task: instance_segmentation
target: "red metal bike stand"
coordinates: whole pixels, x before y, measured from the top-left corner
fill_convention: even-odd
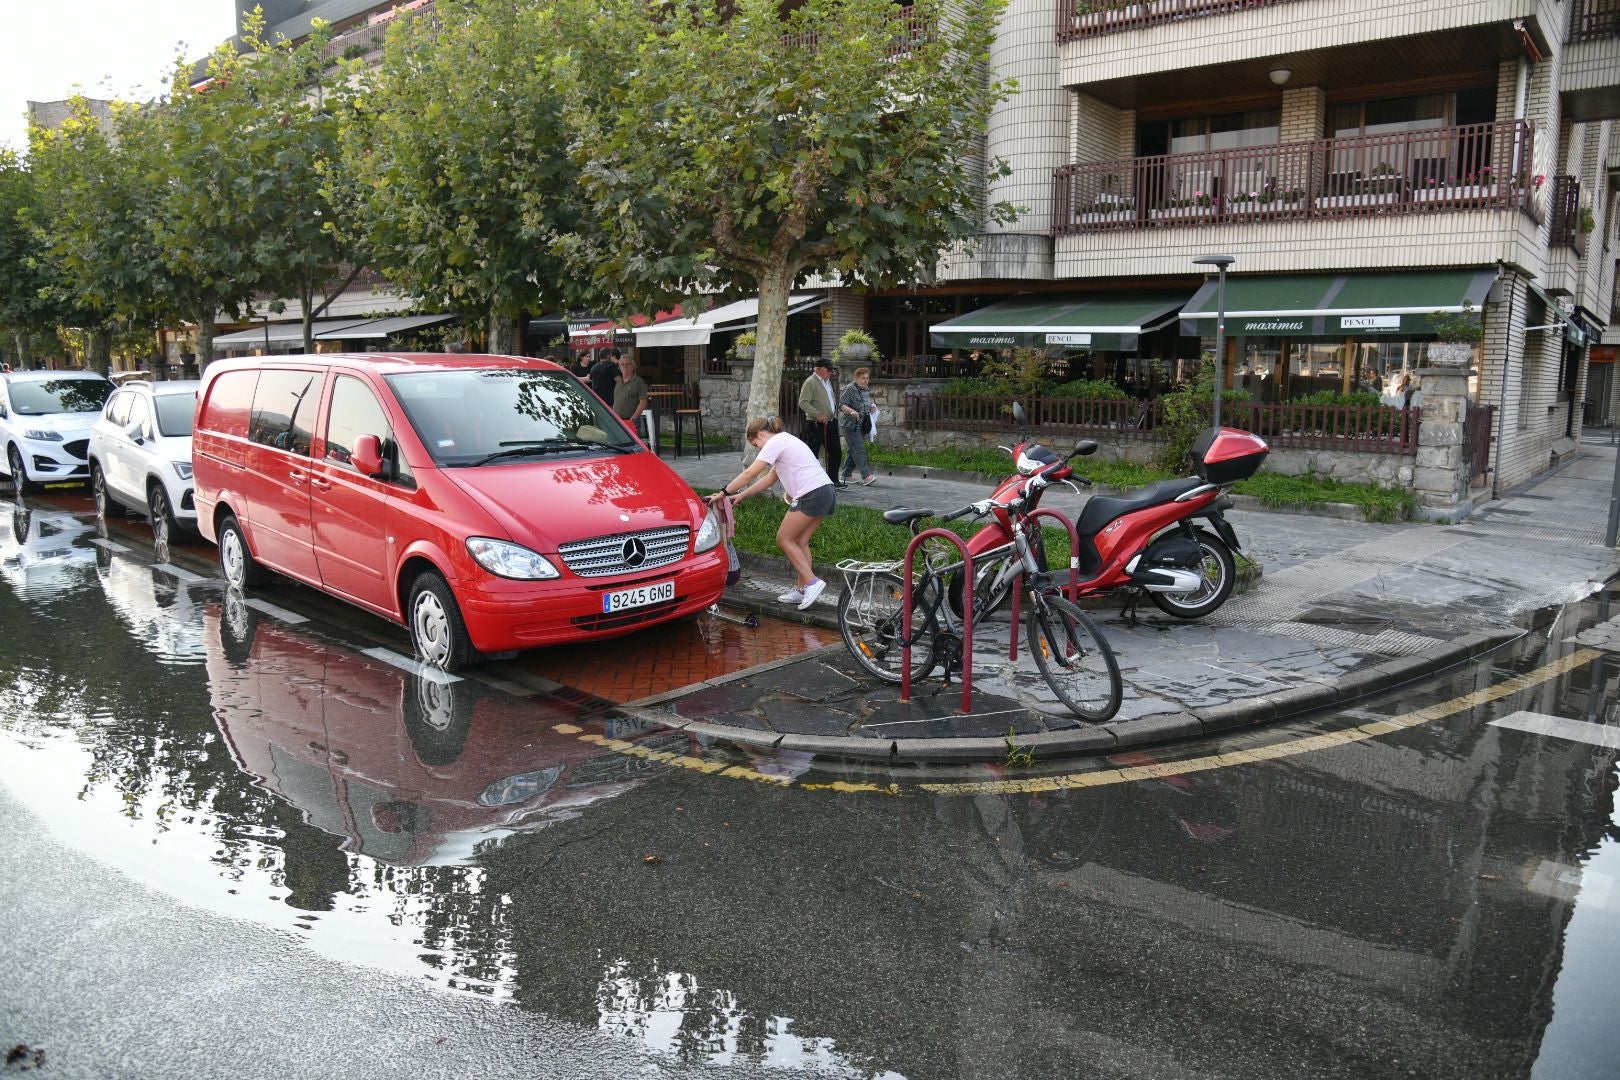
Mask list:
[[[971,688],[973,609],[973,590],[969,585],[974,581],[972,557],[965,541],[955,533],[942,528],[931,528],[917,534],[908,545],[903,567],[903,640],[901,693],[898,701],[909,704],[911,683],[913,570],[916,551],[924,540],[936,536],[948,539],[962,555],[964,582],[970,584],[963,589],[962,698],[962,713],[971,713]],[[949,599],[941,596],[940,603],[948,603]]]

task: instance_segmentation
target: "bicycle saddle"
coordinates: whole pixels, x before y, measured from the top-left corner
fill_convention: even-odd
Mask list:
[[[935,516],[935,511],[928,509],[917,509],[898,507],[883,512],[884,519],[891,524],[906,524],[919,519]]]

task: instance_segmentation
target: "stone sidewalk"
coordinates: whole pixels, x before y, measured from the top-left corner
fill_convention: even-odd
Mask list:
[[[1013,740],[1041,755],[1100,753],[1258,723],[1350,702],[1470,661],[1529,632],[1538,613],[1589,595],[1620,571],[1620,553],[1602,546],[1616,451],[1606,433],[1586,439],[1579,454],[1555,471],[1489,505],[1458,525],[1372,524],[1340,517],[1243,510],[1228,513],[1247,554],[1264,568],[1259,581],[1204,620],[1185,624],[1143,603],[1133,621],[1121,617],[1118,600],[1088,607],[1117,654],[1125,686],[1122,708],[1108,724],[1081,724],[1053,699],[1025,649],[1009,662],[1004,616],[975,633],[972,710],[964,713],[960,684],[942,686],[937,675],[913,687],[913,701],[899,702],[899,688],[864,675],[842,645],[769,663],[625,705],[627,711],[659,723],[759,747],[890,761],[1001,760]],[[816,547],[819,571],[833,586],[805,616],[773,600],[791,579],[784,559],[749,557],[743,582],[727,593],[730,606],[834,626],[838,554]],[[930,507],[944,512],[989,494],[990,483],[953,477],[885,474],[876,485],[842,490],[839,505]],[[741,471],[739,453],[669,459],[696,488],[717,489]],[[1074,515],[1086,498],[1053,488],[1043,503]],[[897,557],[905,534],[896,528]]]

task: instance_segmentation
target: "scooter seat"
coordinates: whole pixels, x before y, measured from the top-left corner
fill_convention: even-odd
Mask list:
[[[1113,520],[1127,513],[1158,504],[1169,502],[1191,490],[1208,485],[1206,481],[1196,477],[1159,481],[1124,496],[1093,496],[1085,505],[1075,524],[1079,536],[1094,536]]]

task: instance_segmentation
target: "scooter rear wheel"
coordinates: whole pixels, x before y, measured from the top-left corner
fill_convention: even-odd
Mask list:
[[[1195,537],[1203,550],[1203,557],[1197,571],[1203,579],[1203,584],[1196,592],[1185,594],[1149,592],[1152,602],[1162,611],[1174,617],[1188,620],[1202,617],[1219,608],[1230,595],[1235,585],[1236,573],[1235,559],[1229,546],[1213,533],[1200,529],[1195,531]]]

